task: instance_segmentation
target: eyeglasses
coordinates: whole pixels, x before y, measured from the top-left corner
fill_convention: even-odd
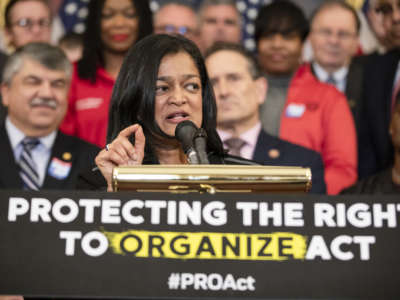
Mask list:
[[[45,18],[37,20],[36,21],[29,18],[23,18],[11,24],[12,26],[16,26],[24,29],[27,30],[31,31],[35,25],[37,25],[41,28],[49,28],[51,25],[51,20]]]
[[[351,32],[345,31],[340,31],[336,32],[336,33],[329,29],[320,29],[318,30],[314,30],[313,32],[317,34],[326,39],[336,35],[338,38],[338,39],[343,41],[352,39],[353,38],[357,35],[356,34]]]
[[[388,2],[382,4],[377,6],[375,10],[377,11],[375,12],[381,13],[386,16],[391,16],[395,10],[400,11],[400,1],[397,1],[397,4],[392,3]]]
[[[163,26],[159,26],[155,28],[155,32],[158,33],[164,33],[171,34],[175,33],[180,34],[186,36],[192,36],[196,34],[198,32],[197,31],[186,26],[179,26],[169,25],[165,25]]]

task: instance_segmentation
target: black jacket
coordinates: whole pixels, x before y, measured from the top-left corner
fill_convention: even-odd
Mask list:
[[[363,91],[362,108],[360,112],[360,121],[358,142],[359,152],[359,177],[364,178],[383,170],[391,165],[393,157],[393,149],[389,132],[389,127],[391,116],[392,90],[400,56],[400,50],[395,50],[383,55],[372,54],[365,67]]]

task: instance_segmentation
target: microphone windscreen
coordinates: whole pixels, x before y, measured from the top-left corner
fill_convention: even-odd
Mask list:
[[[193,148],[193,139],[198,129],[196,125],[191,121],[190,120],[186,120],[182,122],[181,122],[176,126],[175,133],[175,137],[181,142],[182,146],[183,149],[185,153],[191,148]]]
[[[197,127],[192,121],[187,120],[182,122],[181,122],[176,126],[175,131],[175,136],[177,140],[181,142],[183,150],[186,153],[189,149],[193,147],[193,138],[196,133],[198,128]]]

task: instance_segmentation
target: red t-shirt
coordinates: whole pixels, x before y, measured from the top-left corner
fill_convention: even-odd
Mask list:
[[[72,78],[68,101],[68,111],[60,127],[64,133],[75,136],[104,148],[106,142],[106,138],[108,122],[108,116],[111,94],[115,81],[104,69],[99,67],[96,72],[96,80],[93,84],[89,79],[83,79],[79,78],[75,64]]]

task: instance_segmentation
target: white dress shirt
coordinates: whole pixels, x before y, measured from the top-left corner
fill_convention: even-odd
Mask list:
[[[343,93],[345,93],[345,89],[346,87],[348,70],[349,70],[348,66],[345,66],[330,74],[317,63],[313,61],[313,68],[315,73],[317,77],[321,82],[325,82],[328,80],[329,76],[332,76],[336,83],[335,85],[337,89]]]

